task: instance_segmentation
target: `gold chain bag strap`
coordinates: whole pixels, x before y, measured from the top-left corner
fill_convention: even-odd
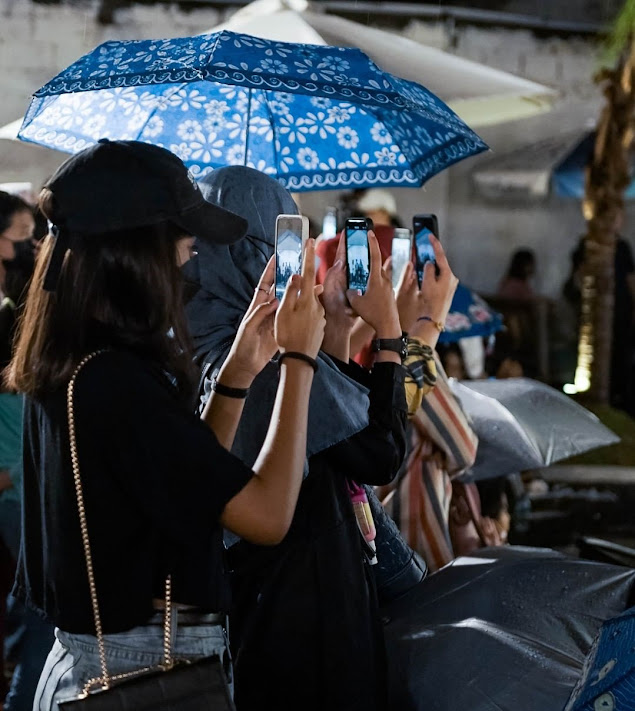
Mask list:
[[[207,657],[193,662],[175,662],[172,652],[172,625],[173,611],[171,577],[166,578],[163,641],[163,662],[157,666],[147,667],[121,674],[111,675],[108,670],[105,644],[96,586],[79,463],[74,408],[74,391],[78,374],[87,363],[105,351],[94,351],[83,359],[75,370],[67,387],[67,408],[71,459],[90,594],[102,676],[88,680],[78,698],[58,702],[59,709],[77,711],[167,711],[235,711],[220,658],[216,656]]]

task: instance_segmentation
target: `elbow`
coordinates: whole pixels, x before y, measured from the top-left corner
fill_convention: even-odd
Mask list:
[[[282,515],[278,514],[264,517],[256,524],[248,534],[242,536],[251,543],[264,546],[274,546],[278,545],[283,541],[287,534],[291,525],[292,516]]]
[[[272,522],[271,524],[262,528],[259,536],[259,540],[251,542],[261,545],[268,546],[276,546],[282,543],[288,532],[290,527],[290,522],[286,524]]]

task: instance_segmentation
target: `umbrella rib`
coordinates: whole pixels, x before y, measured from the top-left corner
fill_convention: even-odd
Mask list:
[[[142,135],[145,128],[149,122],[157,113],[160,109],[159,105],[160,101],[157,101],[156,104],[148,115],[146,121],[140,127],[137,133],[137,136],[135,140],[143,140]],[[169,89],[166,93],[162,95],[162,99],[167,96],[171,96],[179,90],[187,85],[185,82],[180,84],[175,84],[176,90]]]
[[[250,130],[251,113],[252,105],[252,94],[253,90],[251,86],[248,89],[248,97],[247,112],[246,123],[245,144],[244,157],[243,161],[244,167],[248,165],[249,140]]]
[[[277,147],[277,140],[275,118],[273,113],[269,104],[269,97],[267,91],[262,91],[264,101],[272,130],[272,143],[274,159],[274,165],[276,169],[276,173],[279,174],[280,170],[279,159]]]

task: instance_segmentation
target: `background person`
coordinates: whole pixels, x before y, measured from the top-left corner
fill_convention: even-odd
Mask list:
[[[67,385],[82,359],[98,351],[79,371],[73,397],[82,483],[109,673],[118,674],[157,664],[163,657],[162,610],[166,576],[172,577],[173,598],[182,619],[175,632],[174,655],[188,659],[215,654],[227,659],[223,616],[230,604],[222,541],[222,525],[254,543],[278,543],[288,530],[300,485],[306,445],[306,416],[313,370],[309,363],[285,356],[272,422],[253,471],[228,452],[245,401],[238,397],[277,349],[314,358],[323,336],[323,311],[314,286],[313,243],[308,245],[303,276],[294,280],[273,320],[277,302],[256,294],[218,379],[217,391],[200,419],[191,414],[192,382],[179,267],[191,257],[194,233],[212,241],[232,241],[242,236],[246,225],[241,218],[206,203],[180,160],[164,149],[133,141],[101,142],[64,162],[41,193],[41,209],[57,228],[57,237],[49,236],[40,254],[8,376],[8,385],[26,394],[24,425],[24,498],[23,541],[14,593],[57,626],[56,639],[41,678],[34,706],[42,711],[56,710],[59,701],[75,697],[88,680],[101,675],[69,448]]]
[[[6,652],[8,660],[15,662],[9,690],[4,702],[4,711],[31,711],[39,678],[54,640],[53,626],[10,594],[20,549],[22,496],[22,429],[23,395],[0,391],[0,536],[10,555],[9,565],[3,587],[3,595],[8,597],[6,603]],[[26,290],[33,271],[33,250],[31,243],[18,243],[18,257],[6,263],[5,290],[6,295],[0,310],[0,353],[0,370],[4,370],[10,359],[15,327],[16,315],[21,311],[26,295]]]
[[[367,190],[358,198],[356,213],[364,216],[370,218],[375,226],[401,227],[402,223],[397,214],[397,205],[394,196],[387,190],[383,188],[372,188]]]
[[[499,286],[498,291],[498,296],[509,299],[520,300],[530,300],[534,298],[535,294],[532,283],[536,270],[536,259],[533,251],[528,249],[520,249],[513,254],[506,274]]]
[[[6,268],[3,262],[13,260],[16,256],[16,244],[32,239],[35,228],[35,221],[31,207],[20,197],[0,190],[0,301],[5,298],[4,285],[6,274]]]

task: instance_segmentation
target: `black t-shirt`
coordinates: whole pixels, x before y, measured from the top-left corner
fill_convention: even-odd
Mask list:
[[[163,598],[166,573],[173,574],[173,600],[215,612],[228,611],[230,599],[219,518],[226,503],[241,490],[254,473],[220,445],[208,426],[182,406],[166,373],[128,352],[101,353],[83,367],[75,386],[75,415],[79,461],[100,610],[105,633],[122,631],[144,623],[152,613],[152,598]],[[95,634],[69,449],[65,388],[39,400],[26,399],[24,426],[24,489],[23,540],[16,580],[16,594],[65,632]]]

